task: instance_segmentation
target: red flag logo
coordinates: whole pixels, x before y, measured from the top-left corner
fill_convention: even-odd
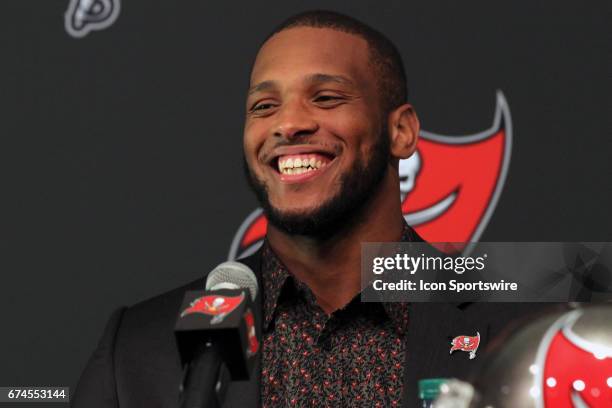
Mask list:
[[[447,136],[421,131],[416,153],[408,159],[401,160],[399,168],[402,211],[407,222],[427,242],[453,242],[462,243],[477,242],[490,219],[500,197],[509,167],[512,143],[512,126],[509,108],[501,91],[497,95],[497,102],[493,124],[489,129],[475,134],[459,136]],[[248,256],[257,250],[266,234],[267,220],[259,207],[245,219],[235,235],[230,248],[229,260]]]
[[[237,296],[209,295],[200,297],[191,302],[189,307],[188,307],[181,313],[181,317],[196,313],[204,314],[214,316],[211,320],[211,324],[218,324],[229,314],[241,304],[244,298],[244,294]]]
[[[539,400],[539,406],[561,408],[574,408],[578,407],[601,408],[612,406],[612,348],[583,339],[573,331],[572,327],[581,314],[579,310],[570,313],[553,325],[544,339],[538,351],[536,365],[539,369],[536,378],[536,391],[534,396]]]
[[[451,344],[450,354],[457,350],[467,352],[469,352],[469,358],[473,360],[476,356],[476,352],[479,346],[480,342],[480,335],[478,331],[476,336],[463,336],[465,335],[458,336],[452,339]]]
[[[249,357],[255,355],[259,348],[259,342],[256,335],[255,325],[255,321],[253,313],[250,308],[245,312],[244,318],[246,325],[246,329],[248,337],[248,347],[246,352]]]

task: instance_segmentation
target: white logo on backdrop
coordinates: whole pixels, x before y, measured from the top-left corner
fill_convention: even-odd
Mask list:
[[[69,35],[76,38],[82,38],[92,31],[105,29],[114,23],[119,15],[120,7],[120,0],[71,0],[65,15],[65,28]]]

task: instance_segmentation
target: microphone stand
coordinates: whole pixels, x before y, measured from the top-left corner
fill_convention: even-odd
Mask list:
[[[179,404],[180,408],[221,408],[225,399],[226,393],[230,379],[229,371],[222,359],[219,346],[212,342],[208,341],[202,343],[194,355],[195,357],[186,365],[183,381],[180,387],[180,393]]]

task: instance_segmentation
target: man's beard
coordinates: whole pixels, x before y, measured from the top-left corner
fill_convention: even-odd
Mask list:
[[[370,153],[370,157],[365,160],[355,160],[350,170],[341,177],[339,192],[316,208],[309,211],[281,211],[270,204],[266,185],[253,174],[248,167],[246,160],[242,163],[250,186],[258,199],[269,222],[278,229],[292,235],[301,235],[321,239],[330,238],[340,232],[357,224],[363,211],[371,199],[376,195],[386,172],[390,154],[389,142],[386,130],[379,136],[379,142],[375,145]]]

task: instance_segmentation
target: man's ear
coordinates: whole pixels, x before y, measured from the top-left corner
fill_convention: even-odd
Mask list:
[[[420,125],[417,115],[413,108],[410,104],[404,104],[391,112],[388,116],[388,126],[390,142],[390,149],[392,156],[398,159],[405,159],[411,156],[416,149]]]

